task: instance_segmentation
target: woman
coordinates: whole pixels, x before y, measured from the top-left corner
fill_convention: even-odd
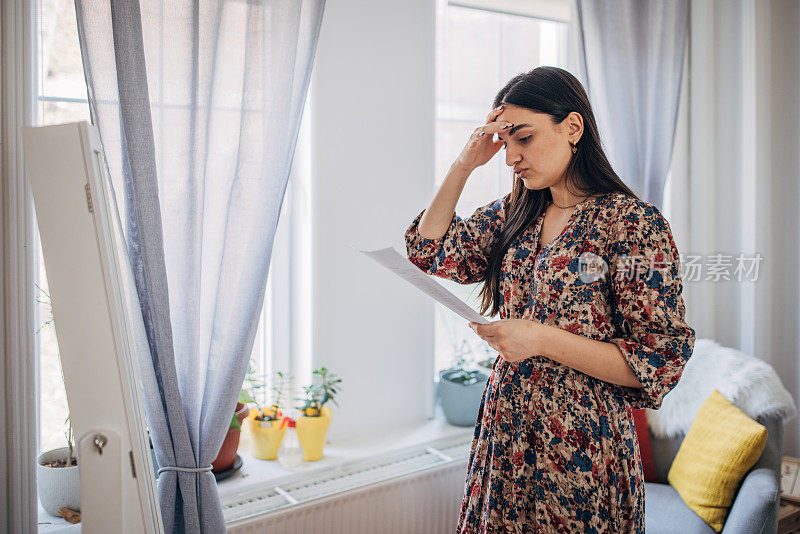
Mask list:
[[[515,77],[498,93],[485,124],[474,131],[428,207],[415,218],[405,235],[409,259],[428,273],[465,284],[483,282],[481,312],[500,313],[501,320],[487,325],[469,325],[500,354],[484,392],[473,439],[458,529],[459,533],[644,532],[644,479],[631,408],[659,408],[665,394],[675,386],[694,346],[695,330],[686,324],[678,252],[667,221],[655,206],[641,200],[617,177],[603,152],[593,113],[583,87],[569,72],[553,67],[540,67]],[[470,172],[487,162],[503,148],[507,165],[514,168],[513,191],[463,219],[453,212]]]

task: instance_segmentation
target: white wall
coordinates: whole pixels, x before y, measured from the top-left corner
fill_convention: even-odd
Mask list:
[[[410,286],[350,247],[395,247],[404,254],[403,233],[416,215],[426,206],[433,194],[435,123],[435,2],[427,0],[402,1],[334,0],[326,4],[313,74],[312,108],[312,317],[314,366],[325,365],[342,377],[342,391],[329,436],[334,438],[354,433],[370,433],[402,423],[426,418],[432,410],[433,306]]]

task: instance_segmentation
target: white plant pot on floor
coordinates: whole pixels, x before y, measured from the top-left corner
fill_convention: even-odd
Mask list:
[[[37,459],[37,482],[39,499],[42,506],[49,514],[61,517],[60,508],[65,507],[76,511],[80,511],[80,484],[79,469],[77,465],[69,467],[47,467],[43,464],[60,459],[66,459],[69,453],[68,447],[43,452]]]

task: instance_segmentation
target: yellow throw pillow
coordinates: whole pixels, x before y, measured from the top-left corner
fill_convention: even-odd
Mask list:
[[[759,458],[766,444],[767,434],[766,428],[742,412],[715,389],[702,405],[675,457],[667,476],[669,484],[674,487],[688,507],[692,510],[717,532],[721,531],[742,479]]]

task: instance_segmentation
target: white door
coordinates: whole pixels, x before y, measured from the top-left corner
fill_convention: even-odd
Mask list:
[[[24,129],[23,136],[27,174],[33,193],[72,425],[81,480],[81,499],[82,533],[162,533],[163,529],[156,491],[153,467],[132,359],[134,350],[141,350],[141,320],[126,251],[111,198],[99,136],[91,124],[82,122]]]

